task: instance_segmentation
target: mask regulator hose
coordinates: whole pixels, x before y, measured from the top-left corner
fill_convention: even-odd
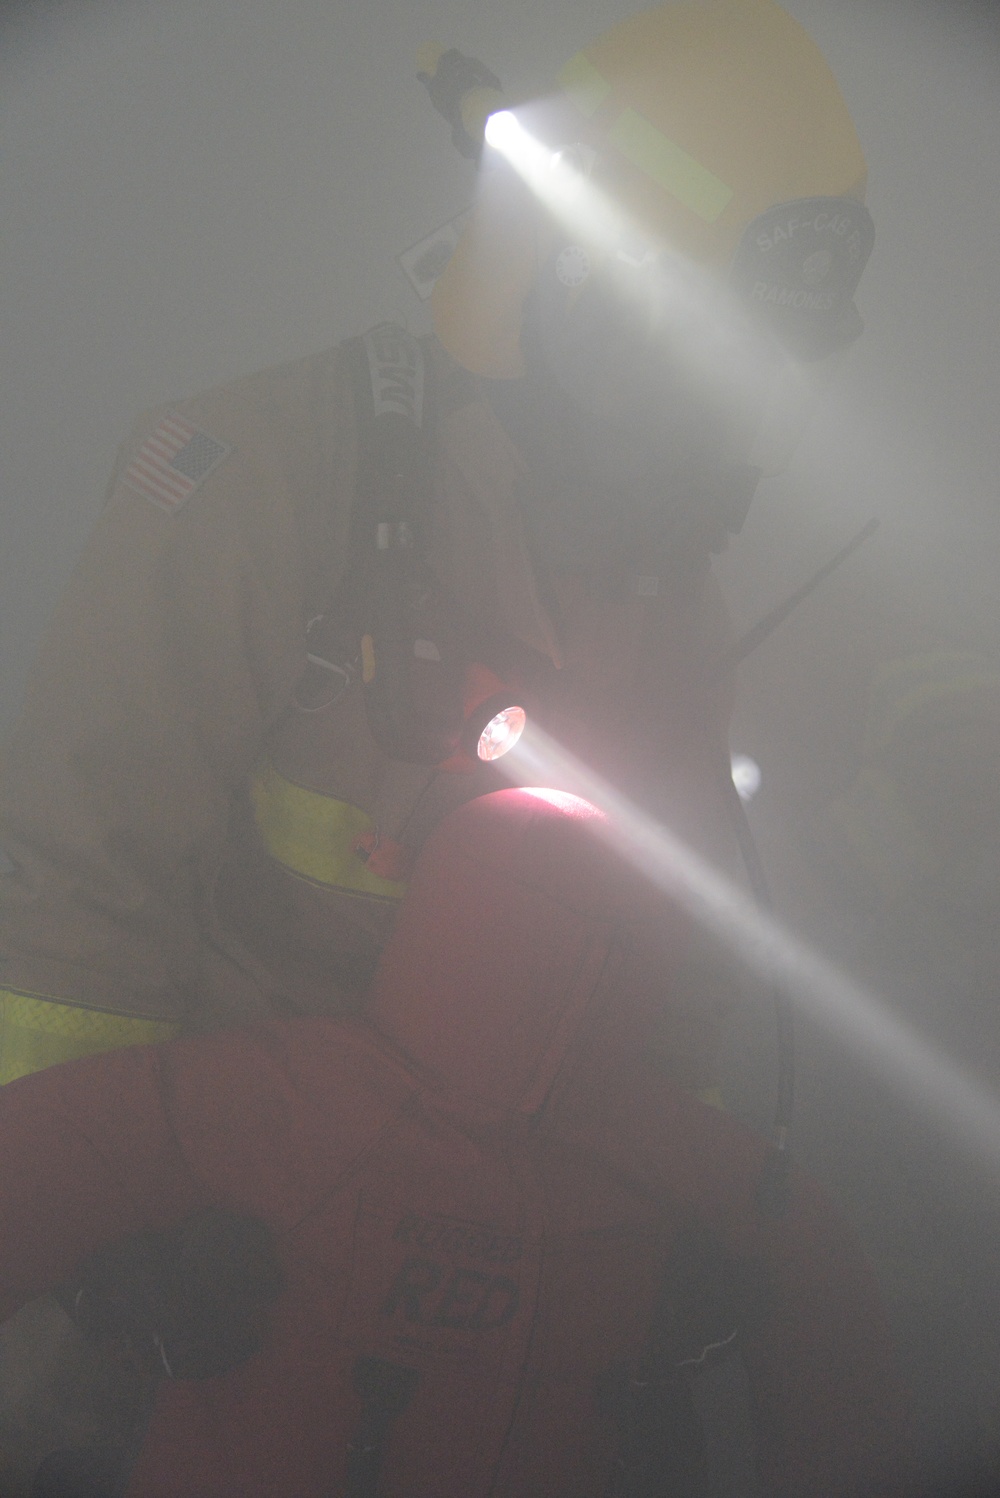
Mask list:
[[[756,1190],[756,1203],[762,1214],[779,1219],[787,1210],[789,1200],[790,1138],[794,1100],[795,1054],[792,998],[776,980],[773,989],[777,1050],[777,1097],[771,1149]],[[730,671],[755,649],[789,616],[796,606],[876,532],[879,522],[873,518],[803,585],[756,624],[715,663],[718,674]],[[731,777],[727,776],[727,797],[733,813],[735,833],[758,908],[770,918],[773,908],[767,883],[746,810]]]

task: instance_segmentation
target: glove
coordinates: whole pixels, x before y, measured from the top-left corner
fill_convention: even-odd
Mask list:
[[[272,1233],[263,1221],[215,1206],[193,1215],[174,1230],[135,1233],[100,1249],[82,1263],[74,1280],[56,1294],[87,1337],[107,1347],[117,1347],[135,1357],[147,1371],[164,1372],[173,1379],[204,1379],[218,1376],[250,1359],[262,1346],[267,1330],[267,1307],[277,1299],[284,1281]]]

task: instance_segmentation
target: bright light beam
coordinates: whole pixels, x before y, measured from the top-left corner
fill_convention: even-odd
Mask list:
[[[566,153],[553,150],[533,137],[511,111],[501,111],[488,119],[485,131],[486,142],[504,157],[549,212],[572,234],[601,253],[610,256],[624,244],[641,242],[644,237],[630,219],[573,164]]]
[[[783,467],[831,370],[823,362],[808,369],[787,354],[748,317],[746,310],[722,281],[666,247],[651,245],[647,233],[586,175],[570,148],[555,151],[535,138],[509,110],[490,115],[485,128],[486,143],[507,161],[554,220],[596,260],[622,261],[643,273],[619,278],[620,290],[645,311],[702,377],[708,377],[751,412],[759,408],[762,378],[766,378],[769,392],[764,432],[751,459],[767,473]]]
[[[1000,1175],[1000,1099],[891,1012],[883,1002],[859,988],[832,965],[784,929],[668,829],[651,818],[530,722],[516,748],[502,764],[519,784],[558,785],[586,799],[605,813],[609,821],[590,825],[623,857],[764,979],[778,984],[800,1008],[819,1020],[870,1065],[879,1069],[900,1091],[943,1124],[965,1148],[975,1150]]]

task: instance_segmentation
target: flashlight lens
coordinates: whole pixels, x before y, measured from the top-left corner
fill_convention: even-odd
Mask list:
[[[510,706],[493,716],[482,731],[477,744],[477,756],[480,761],[489,762],[501,757],[514,747],[523,732],[526,722],[526,711],[519,706]]]
[[[519,133],[519,125],[513,113],[507,110],[501,110],[491,114],[486,121],[484,132],[486,142],[495,149],[503,151]]]

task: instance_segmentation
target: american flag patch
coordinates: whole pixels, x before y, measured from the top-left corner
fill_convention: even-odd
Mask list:
[[[152,435],[147,438],[125,471],[124,481],[137,492],[160,507],[171,512],[181,507],[208,475],[230,452],[231,448],[175,415],[169,415],[162,420]]]

